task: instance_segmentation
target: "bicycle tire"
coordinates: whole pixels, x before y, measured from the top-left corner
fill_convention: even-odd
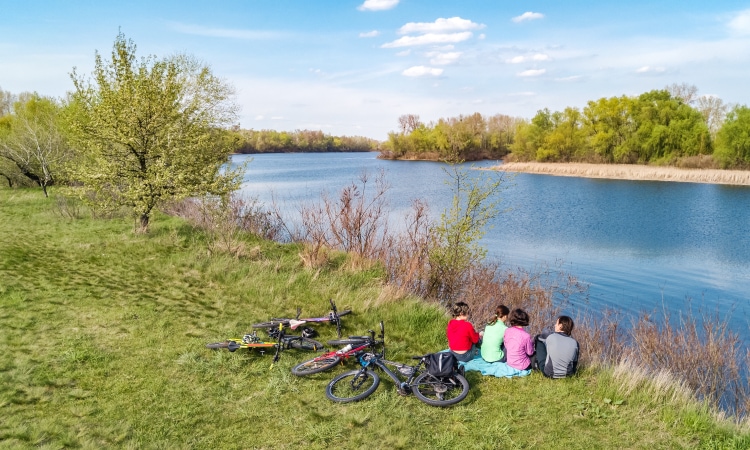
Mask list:
[[[332,355],[334,356],[321,356],[301,363],[293,367],[290,372],[297,376],[306,376],[326,371],[331,369],[337,365],[342,359],[338,356]]]
[[[412,385],[412,391],[418,399],[429,405],[443,407],[452,405],[458,403],[468,395],[469,387],[468,381],[461,374],[455,374],[449,377],[443,378],[437,378],[427,373],[422,373],[417,377]]]
[[[296,349],[312,351],[320,351],[326,347],[318,341],[309,338],[301,337],[296,337],[288,340],[288,345]]]
[[[367,343],[369,341],[366,339],[346,339],[342,340],[330,340],[326,343],[331,346],[343,346],[348,345],[357,346],[362,345]]]
[[[229,341],[225,341],[223,342],[219,342],[206,344],[206,348],[213,349],[217,349],[228,348],[229,344]]]
[[[380,382],[379,376],[373,371],[365,369],[361,369],[344,373],[334,378],[326,387],[326,396],[332,401],[340,403],[345,403],[359,401],[371,395],[377,388]]]
[[[264,322],[253,324],[250,326],[253,328],[275,328],[282,324],[286,327],[287,326],[288,326],[289,321],[287,320],[271,320],[273,321]]]

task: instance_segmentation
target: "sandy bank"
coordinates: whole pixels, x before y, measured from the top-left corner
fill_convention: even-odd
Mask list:
[[[672,167],[658,167],[639,165],[617,165],[574,163],[512,162],[492,167],[493,170],[542,174],[561,176],[631,180],[664,181],[721,184],[750,186],[750,171],[705,169],[683,169]]]

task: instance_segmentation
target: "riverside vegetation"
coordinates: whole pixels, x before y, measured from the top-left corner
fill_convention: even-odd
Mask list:
[[[750,438],[745,426],[723,418],[666,373],[650,372],[625,362],[609,367],[588,363],[575,378],[551,381],[536,373],[521,379],[501,379],[468,373],[471,389],[466,401],[450,409],[437,409],[397,395],[394,390],[380,390],[368,402],[334,406],[323,395],[330,373],[302,380],[291,375],[290,368],[305,356],[286,351],[274,369],[269,371],[270,357],[249,353],[212,352],[204,348],[205,343],[249,330],[250,323],[301,308],[312,313],[325,311],[328,297],[356,312],[345,320],[345,333],[360,334],[382,320],[387,324],[392,359],[405,361],[412,355],[445,348],[444,328],[447,318],[443,306],[397,293],[383,285],[387,277],[381,264],[366,267],[344,252],[330,252],[325,264],[311,268],[302,264],[305,245],[294,243],[281,244],[245,232],[234,235],[243,245],[240,252],[207,251],[211,235],[177,217],[157,214],[149,234],[133,233],[133,221],[121,217],[105,220],[92,218],[85,207],[52,193],[50,200],[29,189],[1,189],[0,194],[0,274],[0,326],[2,330],[0,402],[4,418],[0,426],[0,446],[49,448],[84,447],[299,448],[384,446],[403,449],[416,442],[434,448],[526,448],[545,444],[574,448],[747,448]],[[322,336],[334,333],[321,326]]]

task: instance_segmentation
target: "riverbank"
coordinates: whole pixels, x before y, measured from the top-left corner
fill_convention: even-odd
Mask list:
[[[204,345],[251,331],[250,323],[291,314],[300,306],[306,315],[326,314],[328,299],[354,312],[343,319],[344,335],[363,334],[384,320],[389,358],[400,362],[445,346],[446,314],[438,305],[411,298],[395,298],[383,289],[379,270],[356,271],[338,258],[319,270],[308,270],[300,265],[298,244],[283,245],[243,235],[247,248],[259,248],[251,257],[228,257],[206,251],[203,233],[174,217],[155,214],[149,234],[135,234],[129,217],[96,220],[82,208],[77,219],[60,216],[55,189],[47,200],[38,189],[0,189],[0,265],[3,275],[0,287],[0,313],[3,420],[0,424],[0,448],[275,448],[279,449],[364,448],[402,448],[415,441],[429,448],[495,448],[500,441],[517,447],[608,448],[748,448],[750,439],[745,428],[711,414],[709,409],[661,377],[655,380],[633,368],[613,369],[583,367],[575,377],[553,381],[536,372],[527,377],[511,380],[467,372],[471,388],[467,399],[449,409],[428,407],[413,397],[403,398],[387,379],[374,395],[360,403],[334,404],[324,396],[325,385],[337,374],[357,367],[355,362],[309,378],[291,377],[290,368],[311,355],[286,349],[277,363],[271,365],[272,353],[211,351]],[[335,338],[335,327],[319,325],[320,341]]]
[[[628,180],[684,182],[735,185],[750,186],[750,171],[707,169],[684,169],[673,167],[661,167],[641,165],[568,163],[515,162],[511,162],[492,167],[491,170],[540,174],[559,176],[612,179]]]

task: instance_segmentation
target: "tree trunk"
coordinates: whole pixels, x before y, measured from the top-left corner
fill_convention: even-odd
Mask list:
[[[149,221],[150,217],[148,213],[145,213],[141,215],[139,220],[140,224],[140,228],[139,228],[138,232],[143,233],[147,233],[149,229]]]

